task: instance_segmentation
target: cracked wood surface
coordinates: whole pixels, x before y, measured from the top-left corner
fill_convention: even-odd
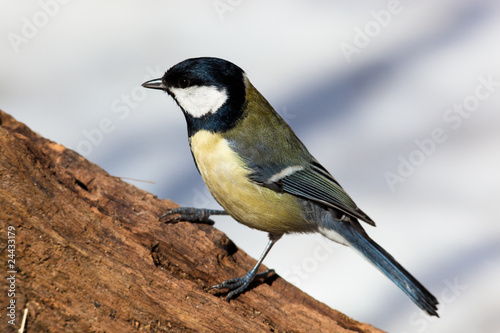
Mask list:
[[[25,332],[301,332],[381,332],[370,325],[358,322],[324,305],[275,275],[228,303],[224,299],[224,294],[218,296],[205,292],[206,288],[228,278],[243,275],[256,261],[241,250],[223,233],[212,226],[186,223],[164,224],[157,221],[160,215],[176,205],[171,200],[161,200],[151,194],[111,176],[73,151],[43,138],[0,110],[0,244],[7,243],[7,226],[14,226],[16,235],[16,326],[7,325],[7,332],[16,332],[21,322],[23,309],[29,309]],[[7,282],[0,285],[1,303],[6,305]],[[3,310],[0,327],[6,325],[7,319]],[[2,258],[6,258],[6,248],[2,245]]]

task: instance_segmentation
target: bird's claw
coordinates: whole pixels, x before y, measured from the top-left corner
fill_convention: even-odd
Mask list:
[[[160,216],[159,221],[167,223],[175,223],[179,221],[183,221],[199,223],[214,224],[214,223],[210,218],[211,215],[228,215],[224,210],[202,209],[187,207],[177,207],[171,209],[164,214]],[[179,216],[172,217],[172,215],[177,215]]]
[[[226,301],[229,302],[233,298],[237,296],[247,289],[254,280],[261,278],[265,278],[272,272],[274,272],[274,269],[270,269],[260,273],[256,274],[251,271],[240,277],[233,278],[222,282],[209,288],[208,290],[217,289],[217,290],[224,289],[230,290],[226,297]]]

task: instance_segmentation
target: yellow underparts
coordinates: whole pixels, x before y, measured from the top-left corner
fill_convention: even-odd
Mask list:
[[[306,221],[296,200],[293,196],[285,193],[279,193],[253,183],[248,178],[250,171],[242,160],[229,146],[227,141],[219,134],[201,130],[190,138],[191,149],[202,177],[213,196],[226,211],[236,220],[250,227],[275,234],[279,234],[291,232],[307,232],[310,226]]]

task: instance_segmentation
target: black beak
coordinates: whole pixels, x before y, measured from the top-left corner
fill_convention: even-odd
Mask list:
[[[167,90],[167,86],[164,85],[161,77],[158,79],[154,79],[146,82],[142,84],[143,87],[153,89],[157,89],[166,91]]]

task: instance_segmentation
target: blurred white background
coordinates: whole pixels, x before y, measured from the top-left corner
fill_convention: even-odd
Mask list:
[[[377,222],[378,228],[365,227],[369,233],[440,299],[440,319],[430,318],[420,311],[397,287],[351,250],[313,235],[284,236],[266,259],[265,264],[312,296],[352,317],[391,332],[500,332],[500,228],[498,208],[500,193],[500,3],[494,0],[390,1],[244,1],[240,0],[192,1],[87,1],[49,0],[12,2],[0,1],[1,22],[0,107],[44,136],[74,149],[113,175],[148,180],[156,183],[132,183],[159,196],[187,206],[218,207],[197,173],[188,148],[184,116],[168,95],[138,87],[143,81],[161,76],[166,69],[189,57],[214,56],[230,60],[244,69],[254,84],[288,122],[317,159],[335,176],[360,207]],[[227,233],[236,244],[257,258],[267,242],[266,234],[248,229],[228,218],[216,218],[216,227]]]

